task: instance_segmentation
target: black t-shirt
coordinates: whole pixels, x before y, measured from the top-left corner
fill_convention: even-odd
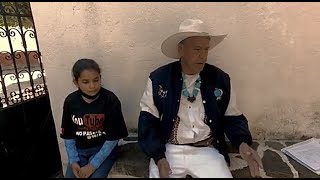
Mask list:
[[[106,89],[102,88],[101,94],[99,96],[96,100],[90,103],[85,102],[81,95],[79,91],[75,91],[67,96],[64,102],[60,137],[64,139],[76,139],[76,147],[81,149],[88,148],[103,144],[107,140],[117,140],[126,137],[128,133],[122,112],[121,105],[120,101],[114,93]]]

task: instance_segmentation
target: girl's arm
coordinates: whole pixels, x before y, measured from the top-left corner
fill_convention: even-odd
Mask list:
[[[76,148],[75,141],[74,139],[66,139],[64,140],[66,151],[68,156],[68,160],[69,164],[78,163],[80,160],[78,156],[78,153]]]
[[[117,144],[119,140],[109,141],[107,139],[97,154],[95,154],[95,156],[91,159],[90,164],[91,164],[97,169],[104,161],[110,154],[114,148]]]

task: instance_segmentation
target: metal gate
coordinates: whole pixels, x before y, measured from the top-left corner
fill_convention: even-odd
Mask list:
[[[45,79],[45,72],[43,68],[41,54],[39,50],[39,46],[34,22],[31,7],[29,2],[0,2],[0,162],[1,176],[22,177],[53,177],[62,172],[62,167],[60,154],[54,122],[51,109],[49,96]]]

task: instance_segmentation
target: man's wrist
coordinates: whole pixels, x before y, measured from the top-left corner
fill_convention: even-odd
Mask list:
[[[248,145],[249,147],[252,143],[252,139],[248,137],[240,137],[235,143],[235,149],[239,150],[241,144],[244,143]]]
[[[159,160],[165,158],[166,158],[165,153],[162,152],[156,155],[157,156],[152,157],[155,162],[156,166],[157,165]]]
[[[240,148],[245,145],[249,146],[246,142],[242,142],[239,144],[238,151],[240,151]]]
[[[166,158],[162,158],[158,160],[156,164],[157,166],[161,166],[163,162],[164,163],[166,160]]]

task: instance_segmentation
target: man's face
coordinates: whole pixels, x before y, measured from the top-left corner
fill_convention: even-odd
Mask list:
[[[195,74],[201,72],[207,60],[208,53],[210,45],[210,38],[208,37],[196,36],[197,37],[192,37],[188,38],[181,42],[178,46],[178,50],[181,57],[182,65],[182,71],[186,74]]]

